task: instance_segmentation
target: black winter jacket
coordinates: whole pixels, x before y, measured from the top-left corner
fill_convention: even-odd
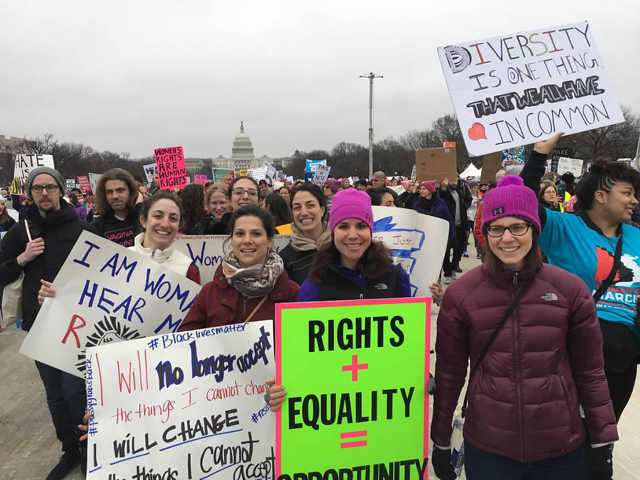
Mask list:
[[[96,233],[95,228],[79,218],[73,207],[66,202],[61,201],[60,210],[48,212],[45,218],[41,217],[36,204],[30,206],[27,213],[27,218],[32,239],[43,238],[45,245],[44,252],[22,268],[17,262],[17,257],[25,251],[28,240],[24,221],[19,222],[7,232],[0,246],[0,285],[6,285],[16,280],[22,271],[24,272],[22,305],[23,313],[22,330],[29,331],[35,320],[40,308],[37,298],[41,279],[53,281],[66,260],[81,233],[85,230]]]
[[[460,210],[461,226],[463,230],[469,230],[469,225],[467,215],[467,211],[471,204],[472,198],[470,191],[464,182],[459,181],[456,187],[456,191],[458,192],[460,201]],[[439,192],[440,196],[446,203],[450,213],[453,222],[455,227],[455,215],[456,203],[449,189],[441,189]]]
[[[283,259],[285,269],[290,279],[294,281],[299,285],[302,285],[309,275],[309,271],[315,257],[317,250],[300,251],[293,248],[294,247],[290,244],[279,252],[280,257]]]
[[[136,204],[133,212],[129,213],[123,221],[116,218],[113,210],[94,219],[92,223],[96,230],[98,235],[106,239],[125,247],[132,247],[135,243],[135,238],[142,230],[140,223],[140,217],[143,205],[142,203]]]

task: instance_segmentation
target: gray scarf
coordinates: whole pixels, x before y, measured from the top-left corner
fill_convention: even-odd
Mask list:
[[[307,237],[304,234],[294,223],[292,226],[292,233],[290,237],[292,248],[297,251],[308,251],[317,250],[326,243],[331,241],[331,234],[326,223],[323,223],[323,229],[322,233],[316,241]]]
[[[242,267],[231,249],[225,254],[222,264],[224,274],[229,284],[235,288],[242,294],[248,298],[258,298],[269,294],[273,289],[278,279],[284,270],[283,262],[280,256],[270,246],[269,248],[265,264],[260,264],[249,267]]]

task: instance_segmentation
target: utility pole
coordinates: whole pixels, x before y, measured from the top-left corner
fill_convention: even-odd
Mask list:
[[[360,78],[368,78],[370,83],[369,102],[369,177],[367,178],[371,179],[373,175],[373,84],[374,78],[383,78],[383,76],[377,75],[371,72],[365,75],[361,75]]]

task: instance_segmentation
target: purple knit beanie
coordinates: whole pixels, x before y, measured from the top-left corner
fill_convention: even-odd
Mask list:
[[[362,221],[367,224],[373,234],[373,215],[371,201],[371,197],[365,192],[359,191],[356,189],[351,188],[345,190],[339,191],[333,198],[330,209],[330,230],[332,233],[336,225],[342,221],[347,219],[354,218]]]
[[[507,175],[500,180],[496,188],[491,190],[483,196],[482,209],[482,231],[486,234],[488,225],[493,221],[500,218],[512,216],[521,218],[531,223],[539,235],[541,231],[541,226],[538,211],[538,200],[534,192],[529,188],[524,186],[523,180],[519,176]]]
[[[328,179],[324,184],[324,186],[330,188],[331,190],[334,194],[338,192],[342,185],[342,182],[338,180],[334,179]]]

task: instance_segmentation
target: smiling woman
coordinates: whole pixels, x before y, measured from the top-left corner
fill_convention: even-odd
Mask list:
[[[490,479],[525,478],[520,472],[545,472],[544,478],[582,479],[585,437],[598,447],[597,459],[606,467],[611,445],[618,437],[604,369],[601,334],[590,289],[574,275],[557,267],[542,264],[537,247],[537,239],[542,230],[536,194],[523,185],[522,178],[507,175],[483,199],[482,229],[488,245],[486,263],[472,270],[447,288],[437,321],[436,354],[436,386],[431,434],[434,446],[432,464],[438,478],[455,478],[451,465],[452,421],[469,363],[472,369],[462,411],[468,413],[464,426],[465,470],[468,478],[490,478],[482,472],[491,471]],[[580,406],[586,417],[581,419]]]
[[[230,236],[225,245],[225,255],[222,263],[217,269],[213,280],[205,285],[180,327],[180,331],[262,320],[273,320],[275,316],[275,304],[281,302],[291,302],[296,300],[299,288],[297,284],[289,279],[282,261],[273,248],[275,228],[271,215],[255,205],[248,205],[240,208],[232,215],[229,224]]]
[[[284,262],[285,268],[290,278],[300,285],[308,278],[309,269],[318,250],[321,246],[331,241],[331,235],[325,218],[326,206],[324,194],[319,186],[311,184],[304,184],[292,191],[290,201],[294,222],[292,226],[291,243],[279,252]]]

